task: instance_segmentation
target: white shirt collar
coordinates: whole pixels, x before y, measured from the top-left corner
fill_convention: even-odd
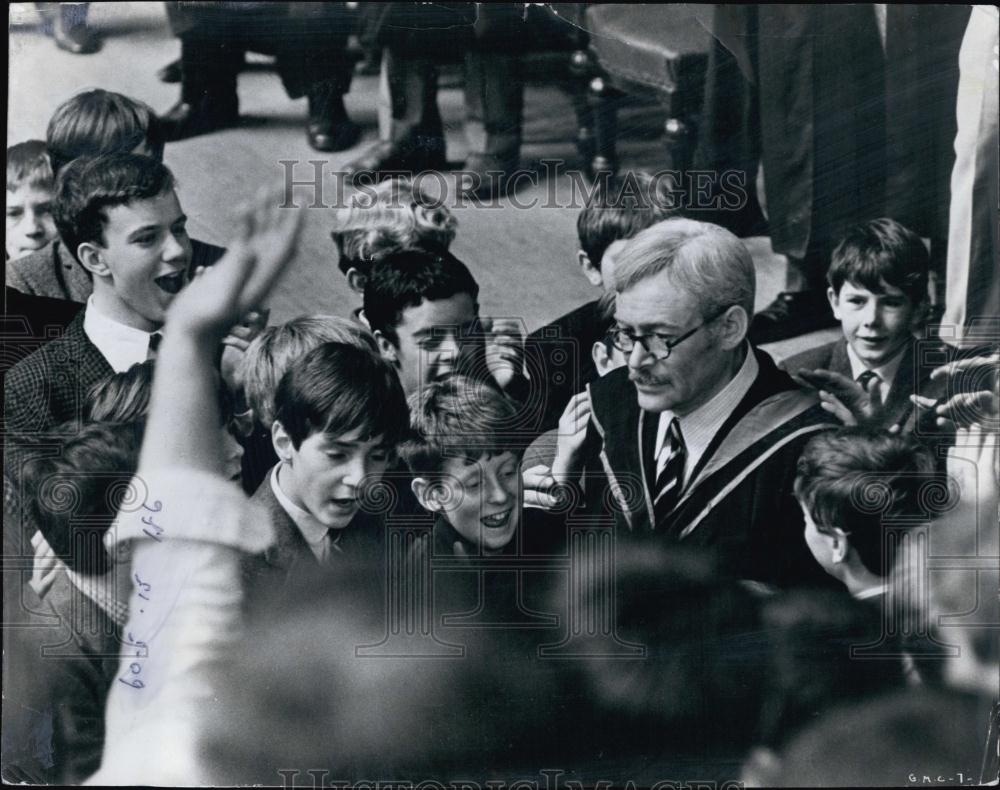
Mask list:
[[[847,343],[847,352],[851,368],[851,376],[856,382],[858,377],[867,370],[870,370],[879,377],[879,389],[882,402],[886,401],[894,379],[903,360],[908,355],[907,350],[911,347],[909,343],[905,344],[890,360],[881,366],[873,368],[866,366],[849,343]]]
[[[281,506],[296,525],[312,552],[322,563],[329,555],[331,544],[329,537],[329,529],[315,518],[311,513],[295,504],[285,493],[280,486],[279,479],[280,470],[284,465],[283,461],[275,466],[270,475],[270,485],[275,496]]]
[[[864,600],[876,597],[885,594],[887,591],[887,586],[884,584],[878,586],[872,587],[861,591],[854,595],[855,600]]]
[[[682,417],[670,411],[660,412],[655,448],[658,475],[665,460],[660,453],[667,435],[668,428],[674,417],[678,417],[686,451],[686,458],[683,484],[686,489],[691,481],[690,476],[720,428],[749,390],[758,375],[759,366],[753,349],[747,346],[746,357],[735,377],[709,401],[694,411]]]
[[[148,357],[150,338],[153,333],[142,331],[123,324],[101,313],[96,305],[92,294],[86,304],[83,329],[88,338],[106,359],[115,372],[124,372],[135,364],[145,362]]]

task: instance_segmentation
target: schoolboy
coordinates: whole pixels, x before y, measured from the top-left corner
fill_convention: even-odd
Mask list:
[[[160,124],[153,110],[144,103],[115,92],[96,89],[76,94],[57,108],[48,125],[46,143],[53,173],[57,176],[68,163],[80,157],[95,157],[109,154],[132,153],[147,155],[159,161],[163,159],[164,139]],[[6,264],[7,285],[25,293],[82,303],[86,302],[93,290],[93,282],[89,272],[76,261],[73,250],[56,239],[49,245]],[[191,272],[199,267],[212,265],[226,252],[223,248],[192,239]]]
[[[284,374],[296,361],[315,348],[326,342],[345,343],[377,353],[374,341],[369,332],[356,322],[343,318],[324,315],[301,316],[279,325],[265,328],[249,346],[241,361],[237,377],[242,386],[248,411],[239,417],[246,438],[243,471],[244,486],[248,493],[256,491],[270,470],[278,461],[271,438],[275,410],[274,399],[277,388]]]
[[[364,292],[364,312],[382,356],[396,368],[408,396],[430,383],[458,371],[492,382],[517,400],[523,401],[527,383],[524,374],[522,339],[517,329],[479,317],[479,286],[466,265],[447,251],[407,250],[385,256],[370,269]]]
[[[924,364],[925,354],[917,355],[914,333],[920,329],[926,317],[929,263],[929,253],[919,237],[893,219],[881,218],[854,226],[835,248],[827,277],[829,302],[845,338],[791,357],[781,366],[829,394],[823,397],[825,408],[836,413],[841,404],[874,425],[887,428],[897,424],[913,429],[913,411],[910,396],[917,393],[929,395],[933,388],[929,379],[933,364]],[[819,370],[819,379],[811,372]],[[851,410],[850,403],[860,404]]]
[[[331,236],[338,251],[338,267],[345,276],[351,289],[363,297],[366,277],[372,263],[388,254],[406,249],[447,250],[455,238],[458,222],[450,210],[408,178],[401,177],[386,180],[370,188],[369,192],[356,195],[352,206],[337,211]]]
[[[613,290],[615,257],[627,240],[659,221],[679,213],[670,207],[667,196],[658,192],[657,183],[648,173],[628,172],[620,179],[608,182],[592,194],[577,218],[578,251],[577,260],[584,275],[593,286],[608,291]],[[600,342],[611,325],[611,321],[601,314],[598,298],[573,310],[529,335],[526,346],[529,359],[538,359],[544,382],[541,421],[542,431],[554,428],[569,400],[600,376],[589,352],[595,343]]]
[[[43,141],[31,140],[7,148],[6,217],[6,255],[8,260],[22,257],[43,247],[54,240],[57,234],[52,213],[54,177],[50,161]]]
[[[17,433],[43,433],[66,421],[78,421],[89,389],[104,378],[155,356],[166,309],[186,282],[193,249],[186,231],[186,218],[179,203],[172,173],[158,160],[134,154],[117,154],[99,158],[77,160],[66,167],[59,180],[55,209],[56,226],[66,247],[72,251],[77,265],[86,269],[93,280],[93,291],[84,310],[75,317],[62,336],[41,347],[9,369],[6,376],[5,415],[7,431]]]
[[[873,598],[885,593],[885,582],[894,565],[898,540],[886,540],[884,521],[901,515],[918,514],[916,500],[920,487],[927,483],[935,465],[930,453],[912,438],[859,427],[853,427],[817,434],[805,447],[797,465],[794,492],[805,519],[805,540],[813,556],[828,574],[842,583],[855,599]],[[861,508],[867,488],[874,494],[887,497],[886,507],[873,512]]]
[[[324,343],[306,354],[284,373],[274,397],[273,446],[279,460],[252,498],[268,511],[277,538],[274,547],[247,564],[248,591],[282,584],[318,565],[333,567],[364,563],[376,570],[384,566],[381,522],[362,507],[368,486],[378,483],[394,459],[395,448],[408,431],[408,412],[403,392],[394,370],[372,351],[342,343]]]
[[[524,509],[520,467],[524,444],[517,436],[518,407],[490,383],[456,374],[430,384],[410,398],[412,435],[400,448],[400,453],[413,475],[412,490],[422,507],[436,516],[432,536],[433,554],[463,558],[522,553],[546,553],[559,542],[560,526],[553,515],[538,509]]]

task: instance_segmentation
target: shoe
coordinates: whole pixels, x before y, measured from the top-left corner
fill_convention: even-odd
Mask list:
[[[57,23],[52,26],[52,35],[58,48],[71,53],[79,55],[95,53],[101,48],[102,40],[83,24],[67,28]]]
[[[362,130],[347,117],[338,121],[328,121],[310,120],[307,126],[307,138],[310,145],[314,150],[322,152],[342,151],[350,148],[359,140]]]
[[[366,181],[379,181],[392,172],[419,172],[427,170],[444,170],[447,165],[445,154],[445,141],[442,137],[411,134],[396,142],[381,141],[369,148],[363,155],[347,164],[344,169],[344,174],[356,184]]]
[[[328,85],[321,85],[308,92],[308,120],[306,129],[308,142],[313,149],[321,152],[340,151],[352,147],[360,137],[361,129],[349,119],[344,105],[343,95],[335,91]]]
[[[503,155],[482,154],[476,153],[469,155],[463,164],[461,177],[469,183],[469,191],[476,196],[489,198],[497,195],[506,194],[509,186],[509,176],[519,168],[519,158],[516,152]]]
[[[783,292],[769,305],[754,316],[749,332],[749,338],[756,345],[774,342],[830,327],[836,327],[838,323],[831,311],[826,295],[823,291],[810,291],[806,292]]]
[[[178,59],[164,66],[156,72],[156,78],[162,82],[170,84],[179,83],[182,81],[182,69],[180,60]]]
[[[220,102],[205,98],[196,105],[181,101],[160,118],[164,134],[164,139],[168,142],[177,141],[209,133],[237,125],[239,121],[238,107],[232,102]]]

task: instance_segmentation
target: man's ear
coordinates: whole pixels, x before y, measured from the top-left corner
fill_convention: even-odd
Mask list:
[[[749,327],[750,319],[745,309],[737,305],[731,305],[718,320],[718,325],[721,330],[721,344],[724,349],[731,350],[740,345],[746,338]]]
[[[928,298],[923,298],[914,308],[911,319],[910,326],[911,332],[917,332],[921,330],[928,320],[931,306]]]
[[[398,363],[398,354],[396,346],[379,330],[375,330],[374,335],[380,355],[387,361],[391,363]]]
[[[103,277],[110,276],[110,271],[104,259],[103,252],[103,248],[92,242],[82,242],[77,249],[77,256],[82,266],[93,275]]]
[[[422,477],[415,477],[411,483],[411,489],[421,506],[426,510],[437,513],[444,510],[443,504],[440,497],[441,491],[440,486],[434,485],[427,479]]]
[[[293,457],[295,449],[291,438],[280,422],[275,420],[272,425],[272,442],[275,452],[281,461],[290,462]]]
[[[593,263],[587,253],[581,249],[577,254],[579,264],[584,275],[593,286],[597,287],[603,287],[603,281],[600,268]]]
[[[850,549],[850,544],[848,538],[848,534],[840,528],[834,527],[832,530],[832,562],[836,565],[845,561]]]
[[[356,293],[363,296],[366,283],[366,275],[360,271],[357,267],[350,267],[346,274],[349,287]]]
[[[839,304],[839,297],[832,287],[828,287],[827,293],[828,300],[834,316],[838,321],[841,320]]]

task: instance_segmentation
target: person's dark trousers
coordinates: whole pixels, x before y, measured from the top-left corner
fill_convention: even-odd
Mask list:
[[[236,106],[236,77],[242,65],[242,53],[248,50],[276,56],[277,71],[290,98],[298,98],[316,91],[340,98],[350,87],[351,65],[345,55],[350,19],[339,4],[245,3],[238,9],[207,5],[185,10],[190,22],[180,36],[182,41],[182,100],[192,104],[209,98],[226,109]]]
[[[510,160],[516,159],[520,148],[523,102],[522,55],[486,50],[477,47],[469,50],[465,58],[465,97],[466,119],[465,130],[470,153]]]

